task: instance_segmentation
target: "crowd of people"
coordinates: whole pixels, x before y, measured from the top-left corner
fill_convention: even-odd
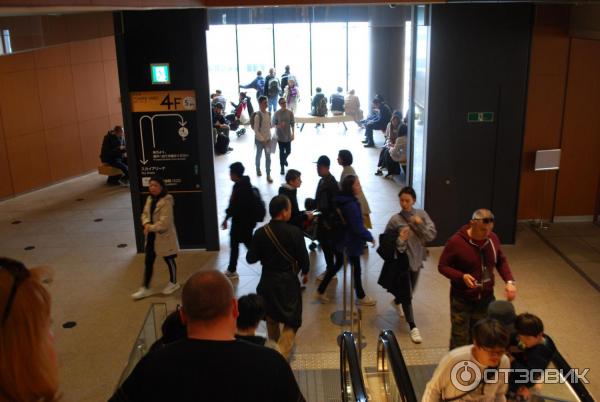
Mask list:
[[[382,234],[372,234],[371,210],[349,150],[339,150],[336,161],[343,169],[338,181],[331,172],[331,159],[322,154],[315,163],[319,179],[313,198],[305,199],[302,210],[296,194],[302,183],[302,172],[287,166],[295,131],[294,115],[299,95],[296,80],[288,67],[279,80],[272,68],[264,79],[260,71],[252,82],[239,88],[255,88],[259,108],[254,114],[250,98],[242,91],[232,118],[239,119],[243,110],[252,111],[249,122],[256,136],[255,175],[262,176],[261,156],[264,152],[266,180],[271,184],[271,155],[275,142],[279,147],[280,174],[286,177],[277,194],[266,204],[240,161],[230,164],[229,172],[233,187],[221,228],[230,230],[230,259],[224,274],[216,270],[196,272],[182,286],[182,307],[168,317],[163,326],[163,335],[112,397],[111,401],[217,400],[304,401],[289,364],[297,333],[302,324],[303,289],[307,283],[311,265],[304,237],[318,241],[325,260],[325,271],[318,275],[314,299],[323,304],[331,303],[327,290],[346,261],[351,266],[357,305],[372,308],[378,301],[367,295],[362,283],[361,256],[370,242],[383,260],[378,284],[391,294],[390,307],[407,326],[411,342],[423,343],[412,303],[421,272],[429,255],[426,245],[437,237],[436,225],[424,209],[414,208],[418,197],[412,187],[404,187],[398,192],[399,211],[390,216]],[[556,350],[539,317],[528,313],[516,314],[511,302],[517,295],[516,283],[498,237],[493,231],[495,218],[491,210],[480,208],[473,213],[470,220],[448,240],[438,262],[439,273],[450,280],[450,352],[443,358],[427,386],[422,401],[489,400],[528,400],[535,383],[521,383],[509,376],[505,382],[492,384],[482,381],[466,393],[450,381],[452,369],[460,362],[471,362],[482,370],[503,368],[545,369]],[[44,284],[51,278],[46,268],[27,269],[21,262],[0,257],[0,397],[18,401],[52,401],[58,397],[58,371],[50,328],[50,296]],[[168,295],[178,290],[176,258],[179,248],[173,215],[174,200],[160,177],[152,177],[141,219],[145,240],[145,269],[141,287],[132,296],[136,301],[154,294],[150,288],[156,256],[162,257],[169,271],[169,281],[161,292]],[[379,95],[373,101],[374,113],[359,123],[365,128],[365,147],[374,146],[373,130],[385,130],[386,143],[380,154],[376,175],[395,175],[406,154],[406,122],[399,111],[393,111]],[[235,298],[232,282],[239,279],[237,268],[241,243],[246,247],[245,261],[262,266],[256,292]],[[312,114],[319,115],[330,103],[332,113],[348,113],[350,104],[359,119],[360,103],[352,90],[345,99],[340,88],[328,100],[319,88],[312,102]],[[104,161],[123,170],[122,182],[127,181],[122,128],[117,127],[106,135],[102,151]],[[225,100],[219,90],[213,95],[213,123],[217,136],[229,136],[231,118],[223,115]],[[494,293],[496,271],[504,282],[505,301],[496,301]],[[262,320],[266,321],[267,339],[255,333]],[[268,211],[271,220],[262,224]]]

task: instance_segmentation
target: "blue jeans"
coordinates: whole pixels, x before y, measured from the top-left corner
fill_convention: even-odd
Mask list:
[[[269,97],[268,100],[268,111],[270,112],[274,112],[277,110],[278,100],[278,96],[273,96],[275,97]]]
[[[107,163],[111,166],[120,169],[123,173],[122,179],[124,180],[128,180],[129,179],[128,172],[128,167],[126,163],[120,158],[115,158],[105,162]]]
[[[260,163],[263,151],[264,149],[265,156],[266,174],[270,176],[271,155],[270,150],[268,146],[268,141],[266,144],[266,148],[263,143],[255,139],[256,150],[255,163],[257,171],[260,169]]]

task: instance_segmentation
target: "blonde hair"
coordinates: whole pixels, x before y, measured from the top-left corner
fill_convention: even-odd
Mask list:
[[[58,388],[58,372],[53,342],[50,331],[50,312],[51,300],[49,292],[42,283],[49,275],[48,268],[38,267],[29,270],[29,274],[17,285],[16,292],[5,322],[0,324],[0,381],[0,401],[52,401],[56,399]],[[0,314],[6,314],[8,299],[16,279],[6,266],[25,268],[20,262],[0,257]]]

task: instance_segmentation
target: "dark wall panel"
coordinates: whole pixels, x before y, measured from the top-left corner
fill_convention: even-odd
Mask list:
[[[127,136],[131,182],[133,211],[138,251],[143,251],[143,236],[139,218],[147,192],[143,184],[144,176],[147,180],[154,172],[147,167],[157,168],[157,173],[167,180],[167,185],[175,200],[175,222],[181,248],[205,248],[216,251],[219,247],[213,160],[212,132],[208,92],[208,71],[206,49],[206,36],[207,20],[205,8],[183,10],[129,11],[115,14],[115,32],[121,93],[126,131],[132,134]],[[166,113],[154,109],[149,112],[132,113],[130,93],[138,91],[195,91],[195,111],[181,109],[183,103]],[[171,83],[166,85],[151,85],[150,63],[169,63]],[[150,132],[150,127],[155,142],[141,132]],[[154,151],[169,155],[165,159]],[[177,134],[185,126],[185,135]],[[145,155],[140,155],[145,148]]]
[[[496,231],[504,243],[514,243],[515,234],[520,160],[522,143],[533,6],[517,4],[462,4],[458,5],[433,5],[431,17],[431,35],[425,207],[438,226],[437,244],[443,244],[462,225],[467,223],[473,211],[479,208],[490,208],[497,216]],[[493,122],[467,123],[467,112],[494,112]]]

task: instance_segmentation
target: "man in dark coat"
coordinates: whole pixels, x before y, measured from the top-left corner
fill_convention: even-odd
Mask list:
[[[371,119],[365,123],[365,139],[363,142],[365,147],[374,147],[373,130],[385,130],[392,117],[392,111],[390,107],[385,102],[381,97],[376,97],[372,102],[373,108],[378,110],[377,114]]]
[[[295,335],[302,322],[302,307],[301,286],[297,276],[301,271],[303,284],[307,282],[310,263],[302,232],[296,227],[286,222],[291,218],[291,206],[290,201],[286,196],[278,195],[273,198],[269,204],[269,212],[272,218],[270,222],[257,230],[252,240],[246,259],[251,264],[260,261],[262,266],[261,278],[257,287],[257,292],[265,301],[268,338],[277,343],[283,356],[288,358],[293,347]],[[283,329],[279,330],[282,323]]]
[[[299,210],[297,198],[297,190],[301,185],[302,181],[300,172],[294,169],[289,169],[285,177],[286,183],[281,186],[278,191],[279,195],[285,195],[290,199],[292,211],[289,223],[301,229],[303,229],[304,220],[312,219],[312,212]]]
[[[113,130],[109,131],[104,137],[101,149],[100,158],[102,162],[119,169],[124,173],[119,179],[120,184],[127,184],[128,180],[128,167],[126,161],[126,150],[124,136],[124,129],[120,126],[115,126]]]
[[[231,279],[236,279],[240,277],[236,271],[239,252],[239,246],[241,242],[249,249],[252,234],[256,223],[253,219],[252,214],[248,213],[248,206],[253,205],[254,197],[252,186],[249,177],[243,175],[245,169],[242,163],[236,162],[230,165],[230,179],[236,184],[234,184],[228,207],[226,210],[226,216],[221,227],[225,230],[228,226],[227,219],[232,218],[230,237],[230,259],[228,267],[224,274]]]
[[[326,270],[332,270],[334,273],[343,263],[343,254],[335,250],[335,228],[333,226],[335,212],[335,198],[339,192],[339,186],[337,181],[330,172],[330,160],[327,156],[323,155],[318,158],[317,165],[317,170],[318,174],[321,178],[316,191],[315,200],[317,205],[317,209],[320,213],[317,223],[317,231],[316,236],[321,246],[326,262]]]

